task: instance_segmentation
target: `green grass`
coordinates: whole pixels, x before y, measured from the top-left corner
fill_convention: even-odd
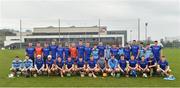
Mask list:
[[[78,77],[74,77],[66,78],[68,77],[61,78],[56,76],[50,77],[42,76],[44,77],[31,78],[27,78],[21,77],[19,78],[9,79],[7,76],[9,72],[9,67],[10,69],[12,59],[17,55],[21,57],[24,57],[24,50],[10,50],[0,51],[0,87],[37,87],[35,86],[42,87],[60,87],[58,86],[67,87],[97,87],[95,86],[102,87],[126,87],[124,86],[133,87],[180,87],[180,49],[164,49],[163,51],[164,53],[167,57],[174,75],[175,75],[176,79],[175,81],[169,81],[163,80],[163,77],[142,78],[141,77],[135,78],[127,78],[123,77],[119,78],[114,78],[110,77],[104,78],[98,77],[100,78],[87,78],[89,77],[82,78]]]

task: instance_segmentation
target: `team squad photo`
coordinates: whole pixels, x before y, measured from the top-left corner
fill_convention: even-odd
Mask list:
[[[25,50],[25,57],[15,56],[12,62],[12,66],[10,69],[10,74],[8,75],[10,78],[22,76],[27,77],[25,78],[31,77],[35,77],[44,75],[49,77],[53,76],[62,77],[69,77],[74,76],[85,77],[85,76],[97,78],[97,76],[102,77],[112,76],[113,77],[120,78],[121,76],[137,78],[135,77],[143,77],[145,78],[155,76],[162,76],[168,79],[174,79],[174,77],[171,73],[171,69],[166,57],[162,52],[163,48],[162,46],[158,44],[158,41],[154,41],[154,44],[146,43],[142,42],[138,42],[134,39],[132,43],[128,43],[123,46],[117,43],[110,44],[112,45],[106,44],[105,46],[102,42],[96,43],[95,41],[93,45],[89,43],[91,42],[79,40],[78,44],[73,42],[69,43],[65,43],[64,48],[61,43],[56,44],[56,41],[52,41],[50,45],[46,42],[42,45],[42,43],[38,42],[35,43],[29,42]],[[35,47],[32,45],[35,44]]]

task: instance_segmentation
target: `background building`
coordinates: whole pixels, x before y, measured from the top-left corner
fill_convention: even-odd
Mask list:
[[[29,33],[23,32],[21,36],[19,35],[21,34],[17,33],[16,36],[6,36],[6,40],[4,42],[4,46],[8,46],[15,45],[18,47],[19,47],[19,43],[22,43],[23,47],[24,46],[29,42],[34,42],[32,43],[39,42],[43,43],[45,42],[49,42],[49,43],[54,40],[58,41],[56,42],[61,41],[59,42],[63,44],[66,42],[78,42],[79,40],[88,41],[92,44],[92,43],[99,42],[99,40],[105,44],[111,44],[113,43],[120,44],[124,45],[127,41],[127,31],[125,30],[113,30],[109,31],[106,26],[102,26],[98,27],[99,26],[85,27],[77,27],[73,26],[69,27],[56,27],[51,26],[47,27],[37,27],[33,28],[33,32]]]

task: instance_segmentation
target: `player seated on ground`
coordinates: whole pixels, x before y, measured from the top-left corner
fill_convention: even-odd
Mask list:
[[[130,75],[134,77],[137,77],[137,72],[136,72],[138,68],[138,66],[137,61],[136,61],[134,56],[132,55],[131,54],[131,59],[129,61],[128,72],[129,70],[128,74],[130,71]]]
[[[95,72],[96,74],[99,70],[97,67],[96,60],[94,60],[93,56],[91,56],[89,61],[88,62],[87,68],[86,72],[88,73],[89,77],[93,77],[96,78]]]
[[[35,78],[37,75],[37,74],[40,75],[43,73],[45,65],[44,66],[44,61],[41,56],[42,55],[38,55],[36,59],[35,60],[35,64],[34,62],[35,66],[36,67],[32,68],[32,73]]]
[[[56,72],[55,71],[54,60],[53,60],[51,55],[48,55],[48,57],[46,61],[46,66],[44,70],[44,72],[47,72],[48,74],[48,76],[52,73]]]
[[[97,62],[98,69],[101,71],[99,72],[103,74],[102,75],[103,77],[107,76],[107,70],[106,72],[107,68],[107,64],[105,58],[101,55],[99,60]]]
[[[64,64],[65,66],[63,59],[59,56],[58,56],[54,63],[55,65],[55,70],[59,73],[61,77],[64,77],[65,72],[65,68]]]
[[[155,58],[154,58],[152,54],[151,54],[149,58],[146,59],[148,63],[148,67],[150,71],[150,77],[152,77],[152,76],[156,71],[157,67],[157,63]]]
[[[24,59],[23,64],[22,74],[26,77],[30,77],[31,76],[31,72],[33,67],[33,62],[30,58],[29,60],[29,56],[27,54],[25,57],[25,61]]]
[[[170,68],[170,67],[165,57],[166,56],[162,56],[158,63],[157,68],[157,72],[163,74],[161,75],[169,76],[171,71]]]
[[[81,77],[84,77],[85,72],[84,74],[85,68],[85,62],[82,57],[80,57],[77,62],[75,66],[75,72],[79,74],[80,74]]]
[[[120,73],[126,76],[127,77],[129,77],[128,72],[128,64],[129,62],[125,59],[124,54],[121,54],[118,67],[119,67],[120,71]]]
[[[15,76],[19,77],[19,76],[21,73],[22,66],[22,62],[19,58],[19,56],[16,56],[14,60],[12,62],[12,67],[10,68],[11,74],[9,74],[9,77],[14,77]]]
[[[111,57],[112,58],[108,60],[108,65],[109,69],[106,70],[108,71],[106,72],[111,73],[112,76],[115,77],[117,72],[118,74],[120,71],[120,69],[118,67],[118,61],[112,53]]]
[[[147,77],[147,73],[149,72],[148,65],[148,63],[146,59],[145,61],[145,56],[142,56],[140,61],[138,63],[138,71],[143,74],[143,77]]]
[[[68,57],[68,58],[65,63],[65,73],[67,76],[71,76],[72,73],[74,73],[74,61],[70,58],[72,57]]]

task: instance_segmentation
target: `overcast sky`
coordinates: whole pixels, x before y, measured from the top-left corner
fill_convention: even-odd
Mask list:
[[[101,21],[101,25],[107,26],[108,30],[128,30],[128,40],[129,38],[129,31],[133,29],[132,39],[137,39],[137,19],[140,18],[141,22],[141,39],[144,39],[144,33],[145,25],[144,27],[145,22],[148,22],[148,35],[154,40],[158,40],[165,37],[165,36],[169,37],[180,36],[180,0],[0,0],[0,28],[10,28],[14,29],[19,30],[19,19],[21,19],[23,24],[23,29],[32,29],[33,27],[46,26],[58,26],[57,21],[60,17],[62,26],[73,26],[71,25],[80,26],[91,26],[98,25],[98,19],[102,20]]]

